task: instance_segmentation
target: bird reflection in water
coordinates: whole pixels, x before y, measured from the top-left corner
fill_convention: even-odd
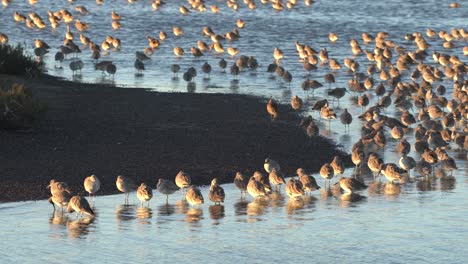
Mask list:
[[[102,76],[99,76],[93,80],[95,81],[93,82],[106,85],[115,86],[115,81],[114,79],[110,79],[106,78],[103,74]]]
[[[424,177],[417,181],[417,182],[416,186],[418,190],[418,191],[423,192],[430,191],[434,191],[435,189],[435,187],[433,185],[433,178],[431,177]]]
[[[351,136],[348,132],[347,134],[344,134],[339,137],[339,143],[342,145],[347,146],[345,145],[350,145],[351,141]]]
[[[439,179],[440,183],[440,190],[445,191],[451,190],[455,189],[456,180],[454,176],[450,175],[446,175],[448,174],[442,169],[435,169],[434,172],[434,176]]]
[[[371,196],[377,196],[382,194],[384,186],[382,182],[378,181],[373,181],[368,184],[368,194]]]
[[[390,183],[391,182],[384,184],[384,194],[388,197],[386,198],[391,198],[397,196],[401,193],[401,188],[400,184]]]
[[[66,225],[69,220],[69,219],[68,215],[67,215],[62,212],[58,211],[54,211],[51,215],[49,222],[51,225],[55,225],[60,226],[58,225],[65,226],[67,226]]]
[[[332,189],[326,188],[321,188],[320,192],[320,196],[321,200],[327,200],[328,198],[333,196],[333,194],[331,190]]]
[[[158,206],[158,215],[161,216],[169,216],[175,213],[175,206],[171,204],[165,204]]]
[[[122,204],[117,207],[115,214],[118,221],[119,222],[123,222],[133,220],[137,217],[135,216],[136,206],[134,205]]]
[[[199,222],[202,218],[203,214],[203,212],[201,208],[191,208],[187,210],[186,215],[186,222],[191,223],[195,223]]]
[[[175,207],[177,215],[178,214],[186,214],[188,209],[188,203],[185,199],[185,196],[184,199],[176,201]]]
[[[283,100],[287,101],[291,100],[292,94],[292,93],[291,89],[283,89],[282,92],[281,96]]]
[[[280,193],[275,191],[269,195],[270,205],[273,207],[283,207],[285,203],[285,196]]]
[[[247,209],[249,202],[247,201],[242,197],[234,204],[234,207],[235,215],[246,215],[247,213]]]
[[[196,83],[194,82],[189,82],[188,84],[187,82],[187,86],[186,88],[188,93],[194,93],[196,90]]]
[[[322,200],[326,200],[330,197],[337,197],[341,195],[341,191],[338,183],[335,185],[330,186],[327,188],[321,188],[320,191],[320,199]]]
[[[86,217],[82,218],[79,218],[75,220],[67,222],[67,225],[69,237],[74,238],[80,238],[82,239],[86,237],[86,235],[90,233],[90,228],[92,224],[96,218],[94,217],[90,218]]]
[[[342,195],[341,195],[339,199],[339,206],[345,208],[345,207],[349,207],[356,203],[361,202],[359,201],[364,201],[367,197],[364,196],[356,193],[346,193]]]
[[[289,199],[285,207],[287,214],[291,215],[294,214],[301,214],[306,211],[304,210],[303,210],[311,207],[317,199],[313,196],[306,195],[301,197],[297,199]]]
[[[267,198],[265,197],[257,197],[256,199],[251,202],[247,205],[247,215],[252,216],[259,216],[264,214],[266,208],[268,207],[269,203]]]
[[[225,217],[225,209],[224,205],[211,205],[210,207],[209,205],[209,210],[210,216],[213,220],[217,220],[221,219]]]
[[[229,87],[232,92],[238,92],[239,88],[239,80],[235,79],[237,80],[231,80],[230,85],[230,87]]]
[[[451,176],[447,176],[440,178],[440,190],[443,191],[447,191],[455,189],[456,185],[456,181],[455,177]]]
[[[151,219],[153,214],[152,209],[151,209],[147,207],[140,207],[136,209],[136,217],[139,219],[144,220]],[[149,221],[139,221],[142,223],[149,223]]]

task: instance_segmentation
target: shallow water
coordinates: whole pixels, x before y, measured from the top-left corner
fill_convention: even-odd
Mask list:
[[[194,209],[180,201],[181,195],[177,193],[170,197],[168,206],[163,195],[156,194],[148,209],[141,207],[133,193],[129,206],[123,205],[124,195],[98,196],[95,203],[97,216],[92,220],[85,218],[77,220],[74,214],[53,214],[51,206],[46,201],[0,204],[2,241],[1,260],[19,263],[61,263],[65,261],[75,263],[89,263],[90,257],[95,262],[107,262],[112,259],[116,263],[141,262],[147,263],[156,261],[161,263],[186,261],[218,263],[221,259],[228,263],[240,261],[257,263],[266,262],[348,262],[371,263],[376,261],[400,263],[415,262],[433,263],[443,261],[460,264],[465,257],[466,210],[468,203],[464,192],[468,185],[467,179],[456,182],[456,188],[443,191],[437,182],[433,191],[421,191],[415,186],[405,184],[399,195],[380,195],[370,196],[358,202],[347,202],[335,197],[327,197],[317,193],[300,201],[290,200],[282,194],[273,196],[267,201],[253,202],[249,196],[246,200],[240,200],[240,194],[232,184],[224,185],[227,197],[225,204],[219,206],[209,203]],[[208,188],[202,188],[202,193],[207,196]]]
[[[167,206],[161,194],[156,194],[148,209],[141,209],[133,193],[130,206],[123,206],[124,195],[100,196],[96,201],[97,217],[90,221],[84,219],[77,221],[74,215],[53,215],[51,206],[45,201],[0,204],[1,236],[0,262],[12,261],[18,263],[98,262],[177,262],[191,260],[195,262],[296,262],[419,263],[462,263],[467,256],[466,232],[468,177],[465,154],[454,149],[448,153],[456,159],[459,170],[454,172],[453,177],[439,175],[431,181],[424,181],[418,176],[400,188],[373,184],[371,176],[364,177],[370,189],[360,193],[364,198],[359,201],[346,201],[346,196],[317,192],[301,201],[291,201],[282,195],[271,197],[268,201],[254,202],[248,197],[242,202],[239,192],[230,184],[225,185],[226,203],[222,206],[214,206],[207,200],[208,188],[201,188],[207,204],[194,209],[181,202],[181,194],[172,195]],[[357,39],[363,49],[373,49],[373,45],[363,46],[360,35],[364,30],[374,35],[379,31],[389,32],[389,39],[413,51],[416,45],[403,39],[405,33],[424,32],[428,26],[438,31],[466,26],[468,8],[449,9],[447,1],[320,1],[310,7],[304,7],[302,2],[292,11],[276,12],[258,3],[256,11],[249,11],[241,2],[238,14],[226,8],[222,1],[215,1],[221,8],[221,14],[193,12],[185,17],[178,14],[179,1],[171,1],[155,13],[146,0],[132,4],[107,0],[103,6],[96,6],[92,0],[87,6],[92,14],[79,18],[91,24],[91,29],[84,34],[99,44],[108,33],[122,40],[122,50],[109,52],[103,59],[114,61],[119,70],[113,80],[94,71],[89,50],[84,50],[80,57],[86,64],[78,81],[114,83],[121,86],[149,87],[158,91],[187,92],[187,85],[183,79],[173,80],[168,66],[173,63],[181,64],[183,71],[192,65],[199,71],[195,92],[212,93],[242,93],[274,98],[287,104],[295,93],[304,98],[300,85],[306,75],[295,52],[294,40],[311,45],[317,50],[327,47],[330,57],[342,62],[344,58],[351,57],[349,42],[351,38]],[[172,46],[181,45],[187,51],[198,40],[210,41],[200,35],[202,27],[210,25],[216,33],[224,33],[235,28],[236,18],[245,19],[246,27],[240,31],[241,39],[233,43],[223,42],[225,48],[230,45],[239,48],[242,54],[255,56],[261,64],[257,72],[242,72],[237,82],[218,68],[217,61],[224,57],[231,65],[233,61],[228,55],[207,55],[196,61],[190,54],[181,59],[174,59]],[[50,74],[72,79],[68,65],[71,59],[65,60],[63,69],[54,69],[53,56],[65,32],[63,25],[55,32],[30,30],[22,24],[14,24],[12,17],[14,11],[26,14],[34,10],[46,20],[46,10],[72,9],[67,1],[42,1],[33,7],[23,1],[17,1],[0,11],[0,31],[9,35],[10,43],[25,42],[31,53],[34,38],[42,38],[54,49],[44,58]],[[146,35],[157,36],[160,30],[168,32],[168,38],[153,55],[142,77],[136,77],[133,65],[135,52],[147,46]],[[332,121],[329,131],[323,123],[320,133],[333,139],[347,151],[360,135],[361,122],[355,118],[350,133],[345,135],[340,121]],[[273,60],[273,47],[281,47],[286,57],[281,64],[294,75],[290,88],[280,80],[275,81],[265,69]],[[456,55],[466,61],[461,51],[466,42],[455,41],[457,48],[443,51],[441,40],[437,37],[433,39],[426,38],[432,46],[427,53],[437,50]],[[397,141],[388,139],[387,146],[380,153],[386,162],[398,162],[399,155],[394,151]],[[362,112],[353,101],[355,95],[347,94],[335,108],[348,108],[354,117]],[[111,31],[110,8],[117,5],[123,18],[121,30]],[[344,70],[337,72],[335,87],[346,87],[351,75]],[[209,80],[203,80],[201,66],[206,60],[212,65],[213,71]],[[321,82],[330,68],[320,66],[310,77]],[[173,24],[184,28],[185,36],[177,39],[170,33]],[[333,30],[340,38],[336,44],[329,44],[327,36]],[[368,64],[364,56],[356,57],[364,72]],[[384,114],[397,117],[399,112],[392,105]],[[315,91],[318,99],[326,97],[326,88]],[[352,176],[352,169],[346,169],[345,176]],[[442,81],[443,86],[451,87],[450,81]],[[407,139],[412,145],[414,138],[408,134]],[[309,98],[307,104],[312,104],[317,98]],[[378,101],[374,95],[370,105]],[[76,39],[78,34],[72,26]]]

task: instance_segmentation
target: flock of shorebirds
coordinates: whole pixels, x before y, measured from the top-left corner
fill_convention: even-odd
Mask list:
[[[361,40],[353,38],[349,41],[351,56],[339,62],[326,47],[319,50],[305,43],[295,42],[296,51],[307,77],[300,86],[304,92],[304,100],[295,94],[291,101],[291,107],[297,111],[310,110],[319,111],[320,117],[328,121],[328,131],[331,120],[339,118],[348,133],[356,111],[345,108],[340,114],[333,105],[348,93],[354,94],[352,98],[361,109],[361,114],[357,117],[362,120],[361,137],[352,145],[351,160],[356,166],[352,178],[339,178],[337,184],[345,193],[352,194],[367,187],[362,177],[366,170],[372,172],[375,180],[382,174],[394,187],[409,181],[410,171],[415,170],[426,179],[432,176],[437,165],[444,173],[457,170],[456,162],[447,150],[457,148],[465,153],[468,149],[467,127],[468,111],[467,76],[468,66],[455,53],[468,57],[468,35],[464,28],[455,28],[448,31],[438,31],[429,28],[424,32],[415,32],[404,35],[404,46],[392,40],[387,32],[362,33]],[[121,40],[108,35],[102,43],[95,43],[85,35],[90,25],[74,17],[85,17],[89,12],[85,6],[75,6],[76,16],[66,9],[48,13],[50,27],[55,30],[61,23],[67,26],[63,44],[54,57],[59,68],[66,56],[75,56],[68,65],[74,74],[83,68],[85,64],[76,56],[82,51],[71,28],[74,22],[82,47],[90,48],[95,69],[114,75],[118,68],[112,61],[100,60],[102,53],[121,49]],[[275,190],[271,187],[285,185],[287,195],[295,199],[320,188],[312,175],[307,174],[301,169],[297,170],[298,179],[291,178],[287,184],[277,162],[267,158],[264,165],[267,175],[257,171],[251,178],[238,172],[233,183],[244,193],[248,192],[253,197],[267,196]],[[242,71],[257,70],[261,65],[255,57],[242,55],[240,50],[233,46],[223,47],[229,43],[234,43],[241,38],[241,32],[246,22],[238,18],[235,30],[216,34],[209,26],[202,29],[202,34],[210,43],[199,40],[188,49],[195,59],[205,56],[228,53],[233,61],[229,72],[236,78]],[[50,181],[51,196],[50,201],[55,205],[79,213],[95,215],[84,196],[72,196],[65,183]],[[181,189],[188,203],[198,205],[204,202],[203,196],[198,188],[191,185],[190,177],[181,171],[176,177],[175,182],[159,179],[157,191],[167,196]],[[145,64],[168,38],[168,33],[161,31],[157,37],[147,36],[148,46],[143,50],[135,52],[135,64],[136,74],[141,75],[145,68]],[[286,54],[278,47],[273,50],[273,62],[266,67],[266,71],[290,86],[295,72],[287,70],[282,62]],[[138,187],[127,178],[119,176],[116,183],[118,189],[126,194],[126,202],[129,192],[136,190],[138,198],[143,202],[148,202],[152,197],[152,189],[143,183]],[[343,160],[336,156],[331,162],[323,165],[319,173],[328,183],[336,175],[342,175],[344,171]],[[33,12],[27,16],[14,12],[14,18],[17,23],[23,23],[30,28],[43,29],[48,27],[39,15]],[[300,125],[309,137],[320,136],[320,122],[308,115],[302,121]],[[401,155],[398,164],[385,161],[382,152],[388,142],[393,140],[399,141],[395,150]],[[189,0],[188,7],[181,5],[179,11],[183,15],[193,12],[204,12],[208,10],[204,1]],[[211,183],[209,199],[216,203],[224,202],[224,191],[214,178]],[[297,1],[261,0],[262,4],[268,4],[278,11],[295,8]],[[271,98],[265,107],[273,122],[281,117],[277,103]],[[40,39],[36,39],[34,53],[39,59],[49,52],[50,46]],[[93,195],[99,188],[99,180],[93,175],[85,180],[85,189]],[[312,106],[308,104],[315,99],[314,91],[323,87],[328,83],[328,99],[316,100]],[[331,87],[342,72],[349,76],[348,87]],[[197,75],[197,70],[190,66],[183,74],[183,79],[191,83]],[[323,81],[308,78],[320,68],[330,70],[323,77]],[[117,31],[121,26],[119,13],[112,11],[112,28]],[[175,57],[186,56],[185,48],[177,46],[172,49]],[[175,39],[184,35],[184,30],[174,25],[172,34]],[[337,33],[329,32],[328,39],[331,44],[341,39]],[[228,0],[226,6],[236,11],[239,7],[238,1]],[[205,74],[211,74],[212,66],[206,61],[201,68]],[[170,69],[175,75],[182,70],[180,64],[171,64]],[[162,1],[152,0],[152,7],[157,10],[165,5]],[[218,64],[222,70],[228,68],[228,62],[223,57]],[[249,9],[256,9],[255,1],[243,0]],[[6,34],[0,32],[0,43],[5,43],[9,40]],[[219,6],[213,5],[208,8],[213,13],[219,12]],[[393,106],[397,115],[390,116],[387,112]],[[418,159],[410,156],[412,151],[418,154]],[[310,6],[314,2],[305,0],[305,4]],[[460,7],[455,3],[449,7]],[[3,0],[4,5],[12,2]],[[410,142],[414,136],[414,144]]]
[[[241,192],[241,198],[247,193],[256,199],[262,197],[267,197],[274,192],[281,192],[281,185],[285,185],[285,192],[291,199],[299,199],[305,195],[321,188],[314,177],[308,174],[301,168],[297,169],[298,180],[291,176],[287,183],[284,177],[279,164],[274,160],[267,158],[264,163],[264,169],[269,175],[257,171],[250,177],[238,171],[233,180],[234,184]],[[89,202],[85,197],[78,195],[73,196],[68,184],[64,182],[59,182],[52,179],[48,185],[51,195],[49,202],[53,205],[54,209],[59,208],[62,212],[65,210],[70,213],[75,212],[79,215],[87,215],[93,217],[95,214]],[[193,206],[197,206],[204,203],[204,198],[202,193],[199,188],[191,184],[191,176],[183,171],[179,171],[175,178],[174,182],[169,180],[159,179],[156,188],[159,193],[166,196],[166,203],[168,203],[168,196],[180,190],[184,194],[184,198],[187,203]],[[146,205],[149,206],[149,202],[153,197],[153,189],[148,185],[142,182],[138,187],[132,179],[119,175],[116,180],[116,188],[125,194],[125,204],[128,204],[129,193],[136,191],[137,198],[140,200],[142,206]],[[345,169],[343,164],[337,155],[331,163],[324,165],[320,171],[320,175],[329,182],[332,177],[343,173]],[[368,187],[365,184],[354,178],[347,178],[341,177],[336,184],[346,193],[350,194],[354,191],[362,190]],[[218,183],[217,178],[213,178],[211,182],[208,195],[209,200],[216,204],[224,203],[225,197],[224,189]],[[100,181],[94,174],[85,178],[84,183],[84,190],[89,193],[89,198],[94,202],[96,193],[100,188]]]

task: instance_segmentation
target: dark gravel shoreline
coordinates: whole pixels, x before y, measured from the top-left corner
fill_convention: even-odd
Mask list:
[[[144,182],[155,188],[158,178],[173,179],[180,169],[187,170],[195,184],[207,184],[214,176],[224,183],[232,181],[236,171],[242,171],[249,175],[256,170],[263,170],[264,157],[270,157],[278,161],[288,175],[295,173],[296,168],[301,167],[310,172],[316,172],[324,162],[330,162],[335,154],[347,155],[335,147],[334,143],[322,137],[308,138],[298,126],[300,118],[288,105],[280,106],[280,119],[271,123],[265,107],[267,100],[245,95],[213,94],[163,93],[133,88],[119,88],[96,84],[83,84],[64,81],[48,76],[30,80],[14,76],[0,76],[0,86],[5,87],[14,82],[24,83],[42,103],[46,104],[48,108],[45,118],[38,127],[27,131],[0,131],[1,169],[0,202],[46,199],[50,195],[46,187],[51,178],[67,182],[74,192],[84,194],[82,184],[85,177],[93,173],[100,178],[102,185],[98,195],[117,193],[114,180],[120,174],[133,178],[137,183]]]

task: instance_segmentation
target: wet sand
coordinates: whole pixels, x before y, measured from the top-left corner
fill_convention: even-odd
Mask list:
[[[46,187],[51,178],[67,182],[75,193],[85,194],[82,184],[85,177],[94,173],[101,181],[101,189],[97,195],[117,193],[114,181],[119,174],[132,178],[136,183],[145,182],[155,189],[158,178],[173,179],[179,170],[183,169],[191,175],[194,184],[208,184],[213,177],[217,177],[222,183],[231,182],[236,172],[241,171],[250,175],[256,170],[263,170],[263,159],[269,157],[279,162],[286,175],[292,175],[299,166],[310,172],[317,172],[324,162],[330,162],[335,154],[346,155],[346,161],[350,163],[349,156],[337,149],[334,143],[323,137],[308,138],[302,129],[298,127],[300,116],[287,105],[280,106],[280,119],[272,123],[266,111],[266,99],[243,95],[220,94],[161,93],[135,88],[119,88],[106,85],[73,83],[46,76],[32,80],[14,76],[0,76],[0,86],[5,87],[14,82],[23,83],[32,90],[35,97],[49,107],[43,120],[36,128],[19,131],[0,131],[0,145],[2,156],[0,160],[0,202],[45,199],[50,195]]]

